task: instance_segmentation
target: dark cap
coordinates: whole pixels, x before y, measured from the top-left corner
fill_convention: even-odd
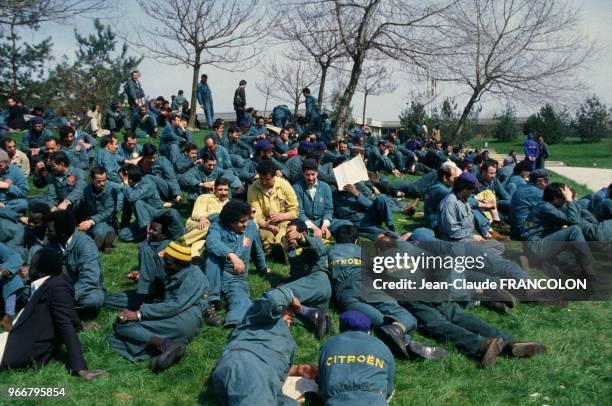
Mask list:
[[[472,174],[468,172],[464,172],[459,176],[458,180],[459,180],[465,183],[472,185],[476,188],[479,184],[479,183],[476,177]]]
[[[344,312],[340,315],[340,331],[361,331],[367,333],[370,331],[371,326],[371,322],[369,318],[363,313],[358,311],[353,310],[349,310]]]
[[[547,179],[551,178],[547,170],[543,169],[539,169],[532,171],[529,175],[529,181],[535,184],[538,179]]]
[[[270,141],[269,141],[265,139],[258,141],[255,145],[255,151],[267,150],[272,149],[274,148]]]
[[[44,122],[43,118],[38,116],[35,116],[30,119],[32,120],[30,120],[33,125],[42,125]]]

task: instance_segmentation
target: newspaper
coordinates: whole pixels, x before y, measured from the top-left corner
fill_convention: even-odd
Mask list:
[[[289,376],[285,382],[282,389],[283,394],[288,397],[301,403],[305,402],[305,396],[307,392],[319,393],[319,388],[315,380],[301,377],[293,376]]]
[[[354,184],[363,181],[368,181],[369,179],[366,167],[361,155],[358,155],[349,161],[345,162],[333,169],[339,191],[347,184]]]

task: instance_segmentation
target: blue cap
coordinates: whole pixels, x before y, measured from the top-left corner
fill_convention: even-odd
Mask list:
[[[321,141],[316,143],[316,147],[318,150],[322,150],[327,149],[327,145],[323,142]]]
[[[473,163],[473,159],[474,158],[467,156],[463,158],[463,161],[466,163]]]
[[[359,134],[354,134],[352,140],[353,138],[353,143],[355,143],[359,141],[359,140],[363,138],[363,135]]]
[[[266,139],[258,141],[255,145],[255,151],[268,150],[273,148],[273,146],[269,140]]]
[[[118,101],[114,101],[112,102],[111,103],[111,108],[114,109],[120,106],[120,103]]]
[[[382,140],[379,140],[378,144],[379,146],[382,145],[387,145],[388,143],[389,142],[385,139],[380,139]]]
[[[340,331],[361,331],[367,333],[370,331],[371,326],[371,322],[369,318],[363,313],[358,311],[353,310],[349,310],[344,312],[340,315]]]
[[[38,124],[42,125],[44,122],[43,118],[39,116],[35,116],[30,119],[32,120],[30,120],[33,125],[38,125]]]
[[[459,180],[472,185],[476,188],[479,184],[479,183],[476,177],[472,174],[468,172],[463,172],[458,178]]]
[[[241,127],[247,124],[248,124],[248,120],[246,118],[242,118],[244,119],[241,119],[239,123],[237,124]]]

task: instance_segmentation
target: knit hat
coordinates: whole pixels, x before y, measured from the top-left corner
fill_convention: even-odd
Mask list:
[[[172,241],[165,250],[163,254],[185,262],[190,262],[192,258],[191,255],[191,248],[188,246],[178,242]]]
[[[361,331],[367,333],[370,331],[371,326],[371,322],[369,318],[363,313],[358,311],[353,310],[349,310],[344,312],[340,315],[340,331]]]

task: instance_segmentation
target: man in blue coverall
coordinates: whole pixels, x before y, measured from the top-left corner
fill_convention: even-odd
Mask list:
[[[150,358],[150,368],[155,372],[161,372],[184,358],[186,351],[186,343],[198,334],[203,324],[203,314],[208,306],[208,283],[206,278],[198,267],[191,264],[191,252],[189,247],[174,241],[168,244],[163,255],[164,270],[167,276],[164,282],[163,296],[159,301],[152,303],[144,303],[136,310],[125,309],[120,312],[114,325],[114,335],[108,337],[110,347],[132,362]]]
[[[358,237],[358,230],[353,226],[340,226],[334,234],[337,243],[328,249],[328,258],[334,295],[336,302],[344,310],[355,310],[366,314],[374,327],[378,329],[397,353],[405,358],[414,356],[424,358],[439,359],[447,355],[443,349],[424,345],[415,341],[408,334],[417,328],[416,319],[393,298],[385,293],[377,291],[369,294],[366,299],[362,294],[362,275],[363,269],[361,247],[356,244]]]
[[[383,342],[369,334],[371,324],[369,318],[363,313],[353,310],[348,310],[340,315],[340,335],[331,338],[320,347],[319,354],[319,371],[317,379],[322,397],[327,405],[366,404],[370,406],[386,406],[394,391],[395,360],[390,350]]]
[[[198,102],[201,106],[204,112],[208,128],[212,128],[214,119],[214,111],[212,95],[211,90],[207,82],[208,76],[202,73],[200,82],[198,83],[197,92],[197,98]]]
[[[99,251],[94,242],[90,237],[76,230],[76,221],[71,212],[60,210],[51,213],[48,217],[46,234],[48,242],[45,246],[55,250],[62,254],[64,270],[74,285],[75,293],[76,310],[84,316],[96,315],[104,303],[105,291]]]
[[[219,301],[221,291],[225,295],[228,301],[228,310],[225,318],[224,327],[233,328],[240,323],[251,305],[250,294],[250,289],[246,279],[251,257],[253,257],[257,270],[263,273],[267,273],[267,267],[259,233],[255,224],[250,218],[251,210],[249,205],[243,201],[235,199],[228,202],[221,211],[218,218],[210,225],[206,240],[206,253],[205,272],[209,281],[211,302]]]
[[[301,304],[290,288],[282,286],[265,293],[252,304],[241,323],[233,330],[226,348],[216,365],[212,375],[212,383],[218,399],[222,405],[240,406],[265,405],[299,405],[299,403],[285,396],[282,392],[282,387],[287,376],[301,376],[312,379],[316,376],[317,366],[301,365],[290,365],[297,345],[290,331],[294,314],[300,311]]]

